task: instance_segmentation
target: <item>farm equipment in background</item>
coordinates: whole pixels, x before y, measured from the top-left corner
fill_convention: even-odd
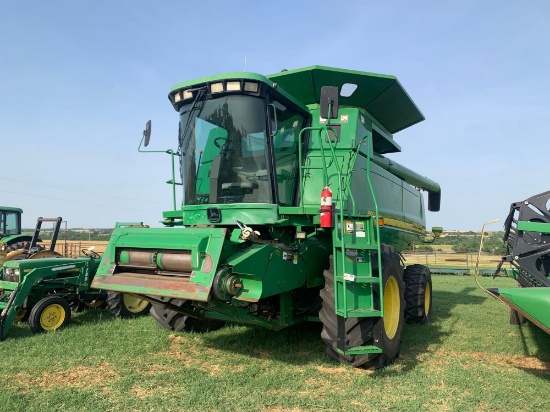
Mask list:
[[[71,312],[87,308],[106,306],[114,316],[127,317],[139,316],[148,312],[150,307],[148,302],[128,294],[95,290],[90,288],[90,283],[97,269],[100,259],[100,255],[90,250],[82,250],[86,256],[73,259],[65,258],[59,253],[54,251],[63,218],[38,218],[33,236],[21,234],[21,209],[11,208],[0,208],[2,236],[0,247],[0,340],[6,336],[14,322],[28,320],[32,331],[37,332],[58,329],[66,325],[70,318]],[[40,233],[44,222],[54,222],[52,237],[47,249],[40,245]]]
[[[65,326],[70,320],[72,311],[79,311],[85,308],[96,308],[106,306],[115,317],[135,317],[148,313],[150,308],[149,302],[124,293],[110,292],[92,289],[90,285],[100,261],[100,255],[89,249],[83,249],[84,256],[73,258],[48,258],[6,261],[0,274],[0,341],[7,336],[14,322],[27,321],[32,331],[36,333],[56,330]]]
[[[503,240],[506,246],[506,252],[498,266],[494,276],[498,275],[501,270],[511,276],[518,282],[518,288],[488,288],[487,293],[503,302],[511,308],[510,324],[522,324],[526,318],[546,332],[550,334],[550,190],[531,197],[521,202],[515,202],[511,204],[510,211],[504,225],[505,232]],[[506,263],[510,264],[510,268],[501,268]]]
[[[62,221],[62,217],[54,218],[38,218],[34,233],[32,236],[21,233],[21,218],[22,210],[18,208],[12,208],[0,207],[0,269],[5,261],[9,260],[32,259],[48,257],[62,257],[59,253],[55,252],[55,247]],[[52,238],[48,249],[46,249],[38,243],[43,241],[39,237],[43,222],[51,222],[54,224]]]
[[[226,321],[261,326],[275,330],[310,321],[323,323],[321,337],[330,356],[344,363],[369,368],[384,367],[397,357],[405,321],[422,324],[431,318],[431,271],[420,265],[403,266],[399,252],[411,243],[426,238],[424,201],[421,190],[428,190],[428,210],[440,210],[440,185],[384,156],[401,150],[392,135],[425,119],[396,77],[317,66],[266,76],[245,72],[223,74],[178,84],[169,92],[169,100],[179,115],[178,150],[166,150],[172,160],[173,210],[163,212],[165,228],[150,228],[140,223],[117,223],[91,286],[99,289],[131,293],[153,303],[151,313],[160,327],[177,331],[204,331],[218,329]],[[149,144],[152,124],[148,121],[139,149]],[[182,185],[182,207],[176,207],[176,187]],[[181,182],[175,181],[175,158],[180,162]],[[430,241],[439,235],[441,228],[434,228]]]

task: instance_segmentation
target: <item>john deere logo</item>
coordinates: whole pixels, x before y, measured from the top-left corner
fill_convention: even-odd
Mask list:
[[[218,209],[220,208],[208,208],[207,211],[207,219],[212,223],[217,223],[221,221],[221,211]]]

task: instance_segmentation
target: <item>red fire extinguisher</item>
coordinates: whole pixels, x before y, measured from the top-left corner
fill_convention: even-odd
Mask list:
[[[326,228],[330,228],[334,227],[333,220],[332,196],[332,192],[327,184],[324,188],[321,194],[320,222],[320,227]]]

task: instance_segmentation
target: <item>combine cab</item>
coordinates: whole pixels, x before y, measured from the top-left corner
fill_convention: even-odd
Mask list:
[[[322,322],[322,337],[331,356],[345,363],[371,368],[387,365],[397,356],[405,320],[416,323],[428,322],[431,312],[431,277],[428,269],[417,264],[405,269],[398,253],[411,243],[426,239],[424,202],[421,190],[427,190],[430,211],[439,211],[440,185],[384,156],[401,151],[392,135],[425,119],[395,77],[316,66],[266,76],[237,72],[207,77],[175,85],[168,98],[179,116],[178,149],[165,151],[180,165],[181,176],[169,180],[174,192],[174,209],[163,213],[165,228],[150,228],[138,222],[117,224],[92,284],[95,288],[135,294],[153,303],[152,313],[160,327],[178,331],[204,331],[216,329],[226,321],[257,325],[276,330],[305,322]],[[149,121],[141,141],[148,146],[151,130]],[[181,208],[175,200],[178,186],[182,199]],[[435,229],[431,240],[441,231]]]
[[[550,191],[548,191],[531,197],[521,202],[512,203],[509,214],[505,222],[505,230],[504,241],[506,245],[506,253],[498,267],[495,276],[502,270],[513,277],[518,283],[519,288],[496,288],[488,289],[489,293],[511,307],[511,323],[516,324],[523,323],[524,318],[528,319],[546,332],[550,334]],[[504,263],[509,263],[512,269],[501,269]]]

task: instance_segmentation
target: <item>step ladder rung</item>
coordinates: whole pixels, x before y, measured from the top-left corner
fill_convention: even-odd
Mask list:
[[[354,310],[352,309],[347,311],[347,315],[344,314],[343,311],[337,311],[336,314],[340,316],[349,317],[347,318],[354,317],[381,317],[383,313],[379,310],[371,309],[356,309]]]
[[[346,282],[363,283],[367,283],[378,284],[380,279],[379,277],[367,276],[361,276],[356,275],[353,279],[353,280],[346,278],[343,277],[345,276],[338,276],[336,277],[336,281],[341,282],[343,283],[344,279]]]

